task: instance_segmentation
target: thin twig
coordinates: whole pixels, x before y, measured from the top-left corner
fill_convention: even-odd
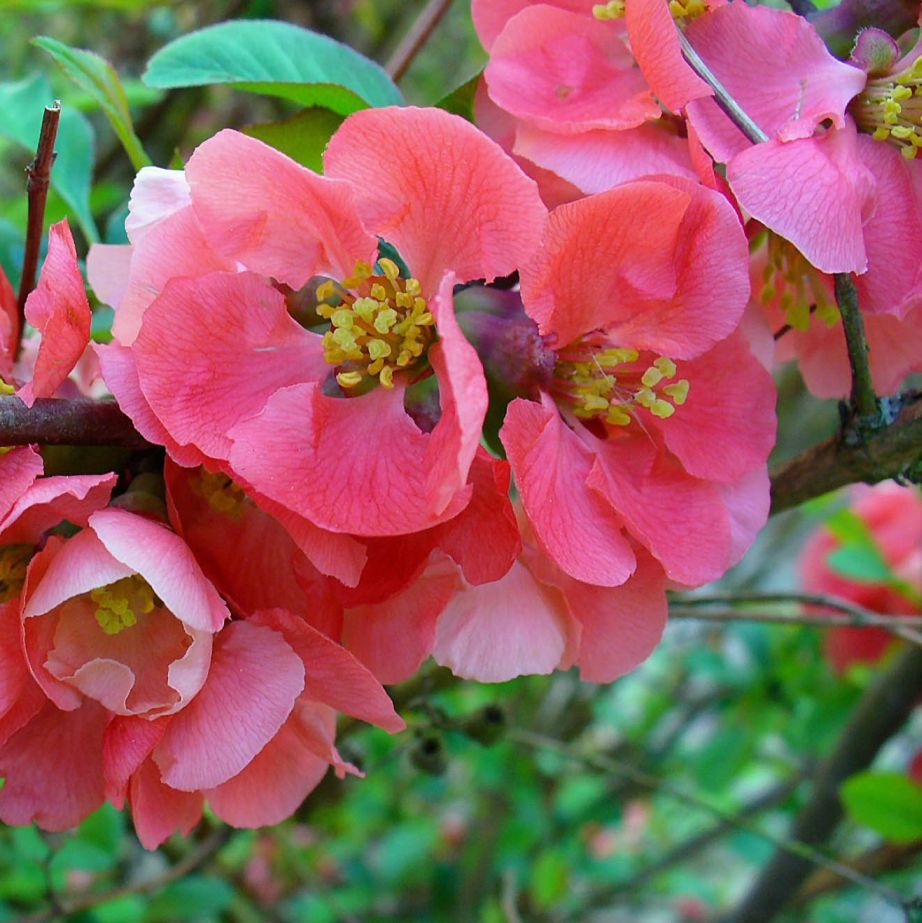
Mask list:
[[[453,0],[429,0],[388,60],[384,68],[395,82],[401,79],[450,7]]]
[[[869,364],[867,340],[863,320],[859,308],[856,288],[850,276],[846,273],[838,273],[834,275],[835,294],[843,325],[852,379],[851,402],[854,409],[861,417],[876,418],[881,408],[873,386]]]
[[[25,306],[27,298],[34,288],[44,228],[44,216],[52,165],[56,156],[54,149],[61,112],[60,102],[56,100],[49,106],[45,107],[35,157],[26,169],[27,178],[28,216],[24,258],[18,296],[19,328],[16,335],[16,354],[20,346],[25,322]]]

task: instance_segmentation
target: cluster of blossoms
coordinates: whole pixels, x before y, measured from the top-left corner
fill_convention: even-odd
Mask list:
[[[91,316],[67,224],[53,227],[42,277],[25,313],[41,344],[17,359],[16,307],[6,289],[0,314],[0,376],[25,402],[103,386],[166,462],[156,471],[42,477],[42,458],[28,446],[0,455],[0,776],[0,820],[62,830],[103,802],[130,806],[141,841],[150,848],[197,823],[206,801],[217,816],[239,827],[273,823],[290,814],[326,771],[355,772],[334,747],[336,711],[397,731],[403,726],[382,686],[409,678],[429,655],[459,676],[489,682],[575,666],[585,680],[607,683],[637,666],[656,646],[666,621],[666,590],[714,581],[741,558],[769,514],[768,455],[776,435],[769,321],[788,324],[809,385],[824,394],[844,392],[844,350],[828,272],[855,272],[879,376],[891,385],[921,360],[905,348],[906,329],[922,324],[918,280],[886,258],[895,240],[922,247],[915,187],[913,110],[903,89],[916,86],[914,53],[865,66],[834,60],[808,23],[786,12],[718,3],[473,0],[473,18],[490,57],[476,101],[478,127],[438,109],[376,108],[351,114],[328,142],[321,176],[249,136],[226,130],[199,145],[181,171],[146,168],[136,177],[126,227],[129,245],[94,245],[86,262],[95,297],[114,308],[113,342],[87,349]],[[719,109],[679,54],[679,26],[770,139],[751,145]]]

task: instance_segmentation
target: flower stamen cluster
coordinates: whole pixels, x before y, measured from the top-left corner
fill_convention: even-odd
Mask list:
[[[6,603],[18,596],[24,585],[27,567],[33,553],[33,546],[26,544],[12,544],[0,548],[0,603]]]
[[[133,575],[90,591],[90,597],[97,606],[94,615],[99,626],[106,635],[116,635],[137,624],[138,617],[150,613],[155,608],[156,602],[153,588],[139,575]]]
[[[895,143],[907,159],[914,159],[922,145],[922,55],[902,72],[869,79],[864,92],[852,103],[852,111],[859,126],[871,133],[875,140]]]
[[[202,469],[195,483],[196,490],[208,503],[210,507],[214,512],[228,515],[232,518],[236,518],[240,515],[247,500],[246,494],[232,479],[222,472],[212,472]]]
[[[409,370],[420,361],[435,338],[435,319],[422,295],[420,282],[414,278],[401,278],[399,267],[391,260],[383,258],[377,262],[383,275],[376,275],[366,263],[358,262],[352,276],[339,284],[329,279],[317,287],[318,315],[330,320],[332,328],[323,337],[324,359],[337,368],[336,380],[344,390],[354,389],[374,378],[385,388],[394,388],[394,373]]]
[[[778,298],[787,323],[796,330],[805,331],[809,328],[811,313],[815,315],[829,327],[835,326],[840,320],[839,310],[821,275],[792,244],[775,234],[769,232],[767,241],[768,260],[763,273],[763,285],[759,294],[759,301],[766,306]]]

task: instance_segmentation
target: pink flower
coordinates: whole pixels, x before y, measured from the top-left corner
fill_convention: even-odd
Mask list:
[[[899,486],[888,482],[872,488],[862,487],[853,489],[855,501],[850,508],[857,520],[849,531],[866,530],[868,539],[892,575],[887,581],[859,580],[837,569],[833,555],[844,542],[826,527],[819,529],[805,546],[801,561],[801,581],[806,592],[835,596],[875,612],[894,615],[922,615],[922,498],[917,488]],[[836,627],[826,633],[824,647],[827,658],[837,672],[843,672],[852,663],[874,663],[881,659],[895,639],[883,629]]]
[[[521,273],[523,304],[552,351],[550,372],[536,400],[517,398],[509,405],[500,435],[538,543],[565,574],[582,582],[614,587],[625,582],[638,565],[631,538],[648,550],[676,584],[696,585],[718,577],[743,554],[768,513],[766,458],[774,440],[774,388],[769,375],[752,357],[737,327],[748,297],[746,244],[733,208],[718,194],[684,180],[638,181],[558,208],[551,215],[543,247]]]
[[[127,412],[167,433],[181,463],[212,461],[252,493],[323,530],[356,535],[391,535],[423,530],[455,516],[469,500],[468,472],[477,448],[487,397],[480,364],[455,323],[451,297],[455,279],[488,278],[514,270],[536,243],[545,215],[533,185],[496,146],[463,121],[437,110],[368,110],[351,116],[329,142],[322,178],[251,138],[225,131],[199,146],[185,171],[191,203],[150,226],[131,259],[155,259],[154,235],[167,253],[189,242],[165,237],[167,226],[183,217],[221,258],[243,271],[213,271],[208,257],[202,273],[171,278],[144,312],[131,351],[137,378]],[[433,428],[421,429],[404,407],[431,369],[438,383],[440,415]],[[326,332],[306,330],[290,317],[287,296],[321,277],[316,319]],[[405,277],[389,259],[374,268],[379,234],[395,247],[413,275]],[[127,374],[111,381],[103,358],[103,373],[117,397]]]

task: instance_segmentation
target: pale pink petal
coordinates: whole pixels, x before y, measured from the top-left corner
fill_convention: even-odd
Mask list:
[[[102,766],[103,735],[108,718],[105,710],[94,702],[86,702],[80,709],[62,712],[49,702],[32,720],[8,740],[0,750],[0,775],[6,779],[0,794],[0,821],[15,826],[35,823],[44,830],[59,831],[75,826],[104,802],[104,785]]]
[[[129,201],[129,212],[125,224],[126,232],[132,244],[139,244],[149,231],[163,221],[190,204],[189,186],[183,171],[150,166],[140,169],[133,185]]]
[[[363,775],[357,767],[343,760],[334,743],[335,738],[336,720],[335,712],[327,706],[302,696],[296,704],[292,717],[292,722],[305,746],[318,757],[333,767],[337,778],[343,779],[348,775]]]
[[[862,231],[863,220],[870,209],[874,190],[873,176],[858,159],[854,126],[850,122],[844,129],[828,131],[820,136],[786,143],[772,140],[747,148],[727,164],[727,179],[742,208],[772,231],[794,244],[815,267],[824,272],[864,272],[867,267],[867,257]]]
[[[757,535],[767,521],[770,509],[771,487],[767,467],[763,465],[745,475],[733,484],[720,483],[714,484],[720,494],[729,519],[731,547],[728,567],[738,563],[751,546]]]
[[[91,527],[113,557],[144,577],[172,613],[191,629],[208,632],[217,631],[229,616],[227,608],[211,584],[202,573],[189,547],[173,531],[157,522],[121,509],[107,509],[92,514],[89,521]]]
[[[535,186],[503,152],[499,146],[461,118],[437,109],[403,108],[366,109],[350,115],[330,141],[323,159],[327,176],[350,181],[359,192],[358,206],[367,225],[398,249],[413,276],[420,280],[425,294],[433,293],[446,272],[451,270],[462,280],[497,277],[512,272],[539,242],[546,212]]]
[[[103,768],[107,800],[121,811],[128,793],[128,784],[131,777],[148,757],[162,736],[167,724],[167,719],[149,720],[133,716],[114,716],[107,726],[103,744]]]
[[[645,78],[655,95],[667,108],[677,112],[691,100],[712,95],[712,89],[690,69],[682,56],[676,24],[665,0],[625,0],[625,17],[632,51]]]
[[[525,8],[515,16],[493,44],[484,74],[492,101],[516,117],[547,131],[564,134],[595,129],[629,129],[660,116],[661,112],[619,33],[586,16],[541,4]]]
[[[666,177],[658,181],[641,180],[559,207],[551,215],[543,248],[522,270],[522,297],[527,313],[536,320],[542,333],[556,333],[560,347],[597,328],[604,328],[614,342],[679,358],[693,357],[733,331],[746,307],[749,291],[747,243],[734,211],[721,195],[682,179]]]
[[[282,295],[257,275],[249,273],[214,273],[199,279],[171,280],[146,312],[142,328],[133,348],[140,384],[149,405],[176,442],[194,445],[213,458],[226,458],[232,444],[226,433],[237,422],[260,412],[269,397],[285,386],[327,376],[329,368],[323,360],[319,336],[304,330],[289,316]]]
[[[388,684],[400,682],[412,675],[431,652],[435,637],[436,620],[458,588],[459,582],[454,566],[440,562],[407,589],[380,604],[355,607],[344,612],[342,642],[374,675],[380,682]]]
[[[248,621],[277,630],[305,663],[305,686],[303,695],[324,703],[335,709],[393,732],[403,730],[406,726],[404,721],[397,715],[387,694],[370,672],[348,651],[290,613],[280,609],[272,609],[253,614]]]
[[[188,835],[201,819],[204,802],[202,793],[178,791],[164,784],[158,768],[153,759],[147,759],[132,777],[129,795],[133,822],[138,839],[145,848],[151,850],[155,849],[175,832],[183,836]]]
[[[89,284],[99,301],[114,308],[118,307],[127,287],[133,251],[131,245],[111,244],[93,244],[88,252],[86,261],[87,277]]]
[[[356,212],[356,196],[374,194],[374,188],[358,188],[334,178],[321,177],[259,141],[234,131],[224,130],[197,147],[185,168],[195,211],[208,240],[224,255],[231,257],[253,271],[273,277],[298,290],[310,277],[320,274],[343,278],[351,274],[357,260],[373,263],[377,247],[377,240],[364,228]],[[391,139],[385,147],[390,158],[404,148],[418,145],[426,139],[413,138],[413,145],[404,145],[405,137]]]
[[[592,453],[564,423],[552,401],[546,396],[542,405],[519,398],[510,403],[500,435],[506,450],[525,509],[540,544],[561,569],[574,578],[611,587],[623,583],[635,569],[635,556],[622,532],[623,523],[606,502],[585,485],[593,463]]]
[[[520,675],[550,673],[559,666],[568,647],[568,638],[577,631],[559,592],[537,582],[523,565],[517,562],[500,581],[467,588],[452,599],[439,617],[433,653],[434,659],[458,676],[483,682],[504,682]]]
[[[280,389],[267,400],[264,411],[234,427],[228,434],[233,441],[229,466],[258,492],[323,528],[358,535],[391,535],[422,530],[453,517],[469,502],[469,487],[460,491],[445,505],[444,497],[430,498],[429,474],[425,467],[433,434],[422,433],[403,407],[403,390],[399,385],[390,391],[381,387],[356,398],[327,398],[315,383]]]
[[[472,0],[471,13],[475,28],[482,43],[488,51],[509,20],[518,13],[532,4],[533,0]],[[578,13],[591,14],[591,8],[585,0],[546,0],[548,5]]]
[[[563,136],[540,130],[529,125],[521,125],[515,134],[514,153],[555,174],[572,184],[585,194],[602,192],[629,181],[658,174],[671,174],[694,180],[698,177],[690,162],[688,142],[660,124],[646,124],[623,132],[598,130]]]
[[[9,511],[35,480],[43,471],[42,457],[29,446],[20,446],[0,454],[0,518],[5,518]]]
[[[29,408],[36,398],[51,397],[59,386],[65,381],[86,347],[90,336],[91,313],[77,259],[73,240],[66,218],[49,229],[48,251],[37,286],[27,299],[25,308],[26,320],[41,333],[41,341],[31,381],[17,391],[17,395]]]
[[[162,771],[163,781],[172,787],[187,791],[216,787],[239,773],[282,727],[304,685],[303,662],[277,632],[246,622],[231,622],[216,637],[210,672],[204,687],[185,709],[175,715],[154,752],[154,759]]]

